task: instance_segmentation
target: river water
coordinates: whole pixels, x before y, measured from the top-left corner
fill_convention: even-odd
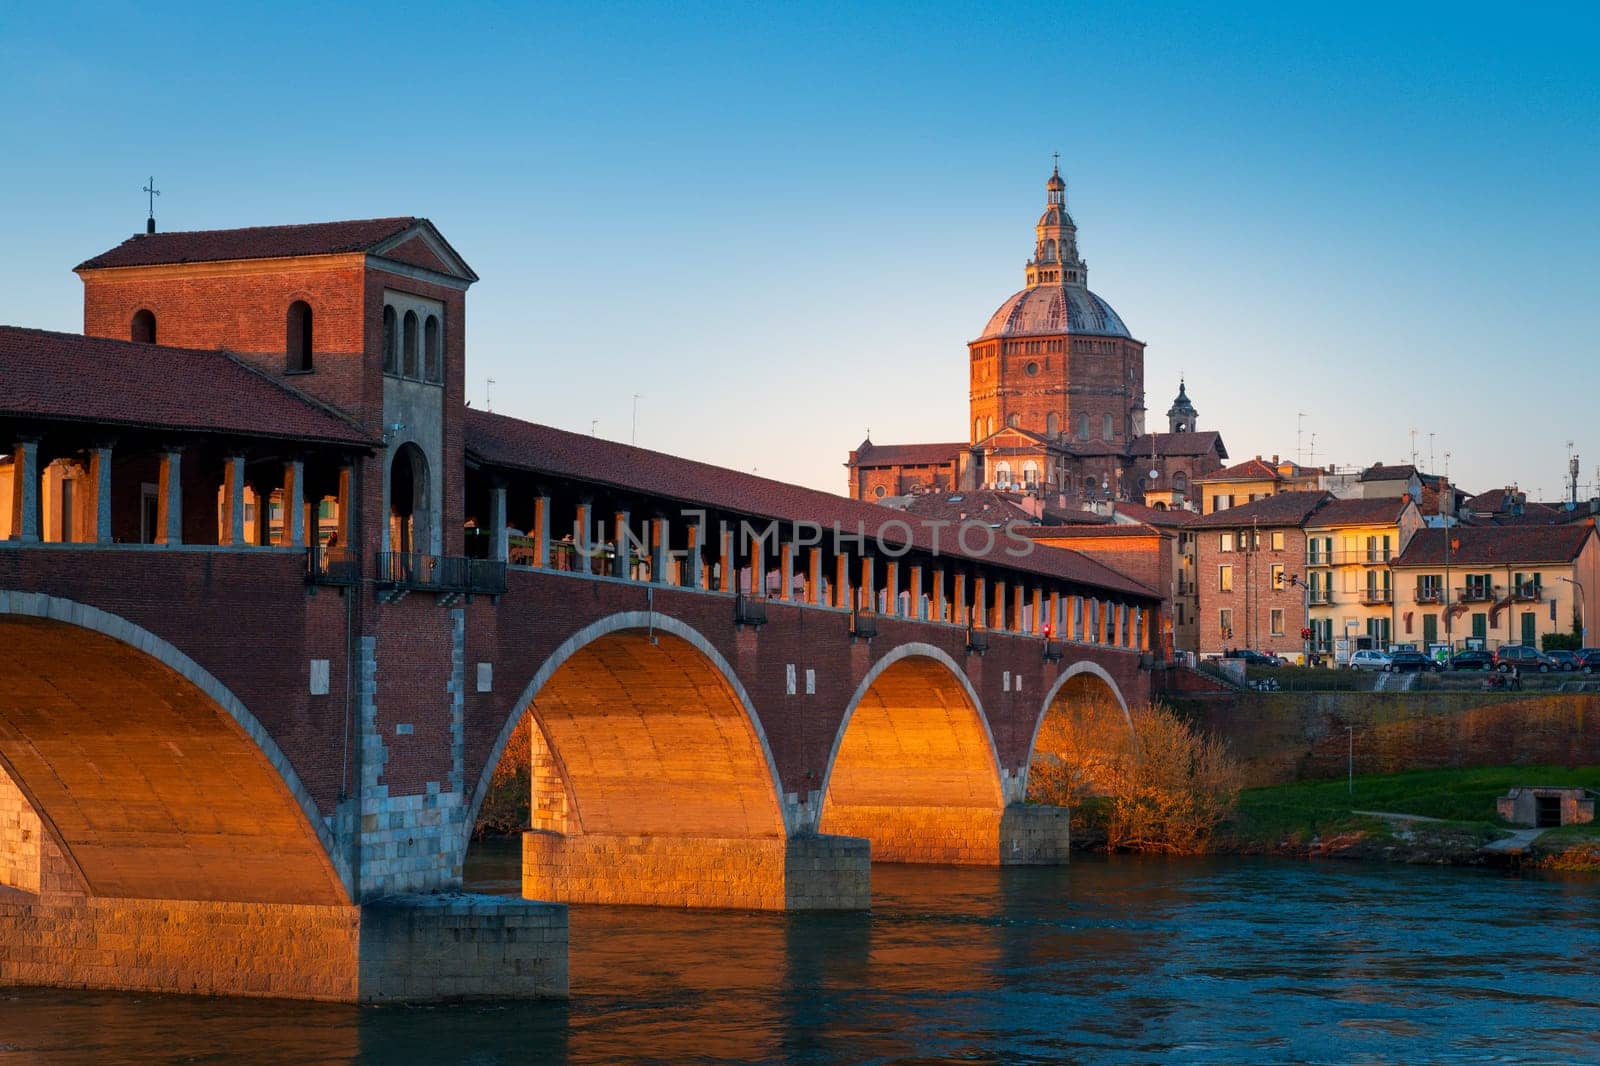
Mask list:
[[[781,915],[586,907],[571,910],[571,1001],[564,1003],[369,1009],[263,1001],[0,989],[0,1063],[134,1061],[293,1063],[510,1063],[514,1062],[769,1063],[1600,1063],[1600,882],[1466,870],[1268,860],[1081,860],[1069,868],[999,869],[875,866],[871,914]],[[516,854],[513,846],[477,850],[467,873],[477,891],[516,892]]]

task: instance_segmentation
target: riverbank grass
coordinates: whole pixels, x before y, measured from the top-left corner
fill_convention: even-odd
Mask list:
[[[1510,830],[1496,815],[1495,800],[1514,787],[1532,785],[1569,785],[1600,789],[1600,767],[1510,766],[1426,771],[1355,777],[1353,792],[1345,778],[1242,790],[1234,816],[1218,830],[1220,850],[1273,851],[1303,847],[1313,842],[1358,835],[1372,842],[1422,834],[1445,835],[1460,843],[1475,840],[1486,843]],[[1407,815],[1436,821],[1408,822],[1359,812]]]

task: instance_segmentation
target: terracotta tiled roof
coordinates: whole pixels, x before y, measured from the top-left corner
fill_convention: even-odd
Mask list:
[[[1194,432],[1147,434],[1134,439],[1129,449],[1133,455],[1150,455],[1153,438],[1156,454],[1164,456],[1196,456],[1210,454],[1214,449],[1221,458],[1227,458],[1227,452],[1217,431],[1198,431]]]
[[[1149,507],[1142,504],[1118,502],[1114,508],[1115,516],[1130,518],[1149,525],[1179,527],[1189,525],[1200,517],[1198,513],[1184,508],[1172,508],[1164,509]]]
[[[1034,512],[1025,506],[1020,496],[995,490],[971,490],[946,493],[928,493],[904,498],[898,509],[921,518],[951,521],[969,520],[997,526],[1018,523],[1030,525],[1039,521]]]
[[[218,230],[138,234],[111,249],[80,264],[77,270],[105,268],[363,252],[423,221],[412,216],[376,219]]]
[[[1397,523],[1406,506],[1411,502],[1409,496],[1362,499],[1332,499],[1314,512],[1306,522],[1307,527],[1324,527],[1391,524]]]
[[[854,465],[858,467],[889,466],[921,466],[950,464],[956,462],[958,454],[969,446],[965,442],[898,444],[883,445],[875,444],[868,439],[857,449]]]
[[[1190,524],[1190,528],[1226,528],[1248,526],[1254,523],[1264,526],[1300,526],[1325,501],[1331,499],[1328,493],[1318,491],[1286,492],[1264,497],[1242,505],[1199,517]]]
[[[1444,565],[1446,538],[1450,541],[1449,555],[1452,566],[1503,565],[1570,562],[1577,556],[1589,538],[1595,535],[1594,526],[1585,524],[1542,526],[1457,526],[1450,529],[1424,529],[1414,535],[1394,566]]]
[[[1209,482],[1231,480],[1273,480],[1279,478],[1278,469],[1257,457],[1206,475],[1198,480]]]
[[[1015,534],[1033,539],[1125,538],[1161,536],[1161,531],[1149,525],[1140,523],[1134,524],[1076,525],[1037,525],[1012,527]]]
[[[207,432],[224,432],[273,438],[372,445],[374,441],[352,423],[295,390],[222,353],[86,337],[82,335],[0,326],[0,417]]]
[[[908,525],[910,546],[929,552],[934,548],[932,531],[895,510],[746,473],[469,408],[464,413],[469,455],[484,465],[549,474],[752,517],[816,523],[828,530],[836,523],[850,533],[859,527],[890,544],[905,544]],[[1022,557],[1007,555],[1004,536],[986,553],[963,553],[947,528],[938,542],[939,553],[1142,597],[1156,597],[1158,593],[1098,562],[1074,552],[1034,552]]]

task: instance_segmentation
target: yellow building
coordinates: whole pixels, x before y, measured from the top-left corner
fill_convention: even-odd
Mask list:
[[[1319,471],[1273,456],[1270,461],[1257,457],[1194,480],[1200,494],[1201,514],[1207,515],[1282,492],[1297,491],[1316,491],[1319,486]]]
[[[1344,663],[1362,638],[1369,638],[1372,647],[1384,648],[1397,639],[1396,608],[1392,564],[1425,524],[1416,503],[1408,496],[1374,499],[1332,499],[1313,513],[1305,522],[1308,625],[1312,631],[1311,650]]]
[[[1491,651],[1503,644],[1527,644],[1539,648],[1545,634],[1578,632],[1589,647],[1600,634],[1589,632],[1585,597],[1600,595],[1600,541],[1590,516],[1579,521],[1562,525],[1456,526],[1449,529],[1426,529],[1415,535],[1393,564],[1397,619],[1396,640],[1420,645],[1446,641],[1458,648],[1475,644]]]

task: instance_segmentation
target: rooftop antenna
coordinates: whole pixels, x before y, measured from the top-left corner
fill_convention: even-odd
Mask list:
[[[148,212],[146,234],[153,235],[156,231],[156,225],[153,212],[153,198],[161,194],[155,186],[155,180],[151,175],[146,186],[140,190],[147,194],[149,203]]]
[[[1308,466],[1315,467],[1315,459],[1316,433],[1313,431],[1310,438],[1308,453]]]
[[[1306,416],[1304,412],[1297,412],[1297,439],[1296,462],[1298,466],[1304,464],[1304,456],[1302,444],[1303,426],[1303,421]]]
[[[1433,473],[1435,469],[1435,460],[1434,443],[1435,433],[1431,431],[1428,433],[1430,462],[1429,463],[1429,472]]]
[[[1416,442],[1418,431],[1415,427],[1410,428],[1411,444],[1411,464],[1414,469],[1416,465],[1418,456]]]
[[[495,379],[490,377],[486,379],[485,402],[487,411],[492,413],[492,388],[496,383]]]
[[[1578,498],[1578,482],[1580,467],[1580,457],[1574,450],[1574,441],[1568,441],[1567,446],[1569,453],[1569,458],[1568,462],[1570,487],[1569,488],[1569,502],[1575,509]]]

